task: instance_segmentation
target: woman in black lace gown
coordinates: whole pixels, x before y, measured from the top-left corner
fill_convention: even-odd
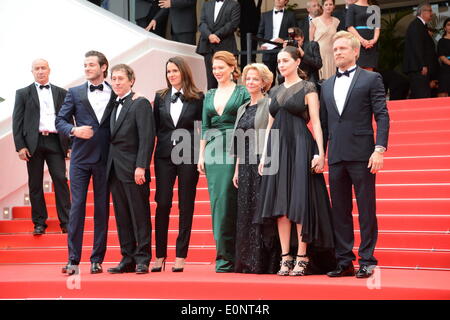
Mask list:
[[[236,227],[235,272],[242,273],[254,273],[258,274],[269,273],[276,273],[278,264],[279,248],[276,232],[276,225],[272,220],[265,224],[254,224],[253,219],[255,215],[259,187],[261,178],[258,172],[259,159],[264,147],[265,131],[268,124],[270,99],[262,93],[270,89],[273,79],[273,75],[265,64],[255,63],[244,67],[242,80],[251,96],[251,101],[244,104],[238,109],[234,135],[233,153],[237,156],[235,173],[232,181],[238,190],[238,205]]]
[[[288,46],[278,53],[278,68],[286,80],[283,84],[272,89],[270,93],[271,103],[269,108],[270,114],[268,125],[268,133],[267,150],[263,154],[259,168],[262,179],[256,220],[276,219],[282,252],[281,267],[277,274],[299,276],[312,273],[324,273],[334,268],[333,239],[333,232],[330,215],[330,203],[322,171],[324,166],[324,153],[322,133],[319,117],[319,103],[315,85],[300,78],[298,74],[298,67],[301,61],[298,49]],[[291,254],[291,224],[296,224],[296,232],[298,243],[295,262]],[[306,125],[311,119],[315,140]]]

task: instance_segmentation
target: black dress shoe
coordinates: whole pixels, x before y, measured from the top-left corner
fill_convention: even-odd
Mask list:
[[[70,262],[68,262],[68,264],[61,269],[62,273],[65,273],[70,276],[70,275],[79,274],[79,266]]]
[[[137,264],[136,268],[135,270],[136,274],[145,274],[149,272],[149,268],[148,265],[142,264]]]
[[[373,274],[373,270],[374,270],[376,266],[361,265],[359,270],[358,270],[356,274],[356,278],[367,278],[371,276]]]
[[[328,276],[331,277],[339,277],[354,276],[355,274],[354,268],[353,265],[347,266],[347,267],[339,265],[336,269],[327,273]]]
[[[114,274],[129,273],[135,272],[135,265],[133,264],[120,264],[115,267],[107,269],[108,273]]]
[[[45,234],[45,227],[41,225],[36,225],[38,226],[35,226],[33,233],[33,235],[41,235]]]
[[[62,226],[61,225],[61,230],[62,234],[64,234],[68,233],[67,228],[68,227]]]
[[[92,274],[96,274],[104,272],[103,271],[102,267],[100,263],[91,263],[90,273]]]

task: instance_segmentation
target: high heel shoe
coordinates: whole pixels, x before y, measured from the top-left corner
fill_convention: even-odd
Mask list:
[[[165,256],[163,259],[160,267],[153,267],[151,270],[151,272],[160,272],[165,270],[165,266],[166,258]]]
[[[280,267],[287,267],[287,270],[282,270],[280,269],[277,273],[277,275],[282,276],[288,276],[293,267],[293,260],[291,259],[287,259],[283,260],[280,262]],[[288,253],[280,255],[282,258],[288,256],[289,256],[289,253]]]
[[[177,258],[175,259],[179,261],[182,260],[182,267],[172,267],[172,272],[183,272],[184,268],[184,258]]]
[[[294,262],[294,267],[296,267],[297,266],[301,268],[300,270],[292,270],[289,275],[292,276],[303,276],[311,274],[310,269],[309,271],[310,260],[307,261],[303,260],[297,260],[295,261]],[[306,253],[305,255],[297,255],[297,258],[307,258],[307,257]]]

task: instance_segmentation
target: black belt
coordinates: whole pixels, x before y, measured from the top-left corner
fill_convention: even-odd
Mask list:
[[[43,136],[55,135],[59,134],[57,132],[41,131],[38,133]]]

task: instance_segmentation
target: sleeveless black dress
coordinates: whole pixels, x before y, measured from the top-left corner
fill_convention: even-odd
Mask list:
[[[265,169],[271,167],[276,169],[269,175],[264,174],[262,178],[259,201],[254,221],[261,224],[266,219],[285,216],[294,223],[302,225],[302,240],[308,244],[308,253],[318,268],[317,273],[327,272],[335,267],[334,252],[334,239],[331,218],[331,211],[329,198],[323,174],[316,174],[311,172],[310,165],[317,148],[315,141],[307,126],[309,119],[308,107],[305,103],[305,95],[311,92],[316,92],[315,84],[307,81],[301,81],[287,88],[283,84],[272,89],[270,93],[272,100],[269,110],[274,120],[269,136],[266,157],[272,159],[270,163],[265,165]],[[278,139],[273,131],[278,129]],[[296,239],[292,245],[295,246]],[[278,161],[278,165],[274,162]]]

